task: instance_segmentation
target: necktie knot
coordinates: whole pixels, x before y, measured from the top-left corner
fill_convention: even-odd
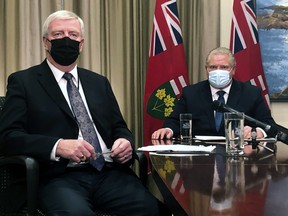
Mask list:
[[[70,73],[64,73],[63,78],[67,80],[68,81],[72,79],[73,77],[74,76]]]
[[[225,99],[224,98],[225,91],[218,91],[217,93],[219,97],[218,96],[218,100],[223,99],[221,98]]]

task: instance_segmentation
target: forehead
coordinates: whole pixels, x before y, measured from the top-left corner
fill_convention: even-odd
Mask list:
[[[214,54],[211,56],[210,63],[211,64],[225,64],[223,63],[228,64],[229,62],[229,56],[226,54]]]
[[[48,28],[48,32],[63,31],[70,31],[79,32],[81,31],[81,27],[79,22],[76,18],[72,18],[70,19],[58,19],[54,20],[50,23]]]

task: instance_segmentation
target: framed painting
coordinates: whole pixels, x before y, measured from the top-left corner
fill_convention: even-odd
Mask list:
[[[266,79],[269,91],[270,101],[288,101],[288,0],[256,0],[256,9],[258,29],[262,60]]]

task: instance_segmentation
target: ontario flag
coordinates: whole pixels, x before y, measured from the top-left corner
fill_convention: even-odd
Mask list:
[[[144,142],[146,146],[150,142],[152,133],[156,130],[162,127],[164,120],[173,112],[173,108],[177,100],[180,96],[182,92],[182,88],[188,84],[188,79],[187,68],[184,51],[182,35],[180,22],[178,16],[178,12],[176,0],[156,0],[151,41],[149,53],[149,58],[146,76],[146,80],[144,100]]]
[[[253,0],[234,0],[230,39],[230,49],[234,54],[237,64],[235,74],[236,79],[244,82],[249,81],[254,85],[258,86],[262,89],[262,93],[267,105],[270,109],[270,104],[267,84],[263,68],[258,34],[258,29],[256,19],[255,6]]]

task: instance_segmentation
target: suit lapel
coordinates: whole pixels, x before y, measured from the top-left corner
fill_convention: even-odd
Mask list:
[[[239,84],[236,80],[233,80],[229,94],[228,100],[227,101],[227,105],[233,108],[238,106],[236,105],[238,104],[241,97],[241,88]]]
[[[99,98],[97,95],[98,92],[95,92],[95,85],[97,88],[97,80],[93,79],[93,81],[91,78],[83,69],[79,68],[77,68],[79,77],[85,96],[88,107],[94,123],[98,131],[101,135],[102,139],[107,143],[105,144],[109,143],[109,139],[106,135],[105,129],[104,129],[103,125],[105,125],[104,120],[98,113],[102,113],[97,111],[97,109],[101,108],[101,104],[99,107],[100,102],[98,102]]]
[[[74,119],[73,115],[69,106],[57,82],[56,81],[54,76],[46,61],[47,60],[43,61],[41,65],[40,64],[40,69],[38,73],[38,79],[40,83],[52,100],[66,113],[72,118]]]
[[[215,127],[214,112],[214,110],[212,108],[212,98],[210,86],[208,79],[207,82],[205,84],[201,94],[202,94],[201,97],[203,100],[203,107],[207,107],[207,111],[206,115],[208,118],[209,123],[210,121],[210,127]]]
[[[97,106],[96,106],[98,98],[97,97],[97,96],[93,90],[95,85],[96,87],[97,85],[97,83],[95,83],[95,80],[91,80],[91,77],[80,68],[77,68],[79,77],[85,96],[88,107],[95,124],[99,123],[100,119],[102,119],[97,116]],[[94,101],[93,102],[93,103],[90,102]]]
[[[90,102],[92,98],[94,99],[91,101],[95,100],[95,96],[92,90],[93,84],[92,82],[91,84],[91,78],[90,80],[81,68],[77,68],[78,72],[78,74],[85,96],[87,104],[88,104],[89,110],[91,110],[93,106],[92,105]],[[95,82],[94,85],[96,85]]]

